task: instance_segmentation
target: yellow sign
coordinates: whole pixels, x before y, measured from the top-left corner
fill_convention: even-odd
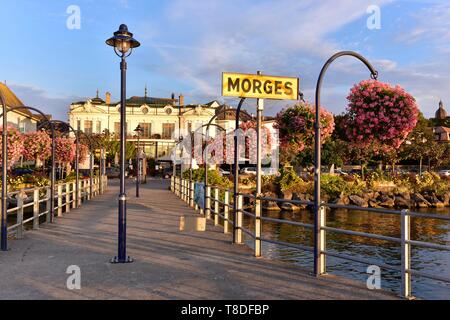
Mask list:
[[[285,100],[299,100],[299,79],[290,77],[267,76],[263,75],[244,74],[232,73],[223,73],[222,80],[222,95],[230,97],[270,99]]]

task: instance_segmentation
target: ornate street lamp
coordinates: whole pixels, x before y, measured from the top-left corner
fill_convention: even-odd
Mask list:
[[[140,46],[139,42],[133,38],[133,34],[128,31],[128,27],[124,24],[121,24],[118,31],[114,32],[114,36],[106,41],[106,43],[114,48],[115,54],[121,58],[120,68],[121,70],[121,97],[120,120],[120,186],[119,203],[118,232],[119,236],[118,243],[118,256],[114,257],[111,262],[114,263],[128,263],[133,261],[130,257],[126,255],[126,202],[125,179],[126,130],[126,71],[127,67],[126,58],[131,55],[133,48],[136,48]]]
[[[144,130],[143,129],[139,124],[134,131],[135,131],[137,136],[136,155],[136,197],[139,198],[139,194],[140,176],[140,171],[141,166],[140,157],[140,137]]]

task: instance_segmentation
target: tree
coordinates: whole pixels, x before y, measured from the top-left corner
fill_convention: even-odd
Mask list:
[[[384,154],[393,162],[397,157],[397,151],[417,124],[419,111],[414,98],[403,89],[398,86],[393,87],[388,84],[373,80],[365,80],[355,85],[351,90],[350,94],[347,99],[349,103],[347,109],[344,120],[342,124],[352,148],[363,150],[359,153],[361,164],[366,164],[372,155]]]
[[[281,162],[293,162],[296,158],[302,162],[299,164],[307,164],[301,161],[310,162],[305,159],[311,158],[309,154],[314,146],[314,141],[315,107],[305,102],[300,102],[292,106],[287,107],[277,114],[275,127],[279,130],[281,157]],[[320,118],[321,132],[321,142],[324,144],[333,132],[335,127],[333,115],[321,106]]]
[[[26,160],[32,161],[36,161],[36,166],[38,166],[38,162],[43,162],[47,159],[51,157],[51,150],[52,140],[49,136],[46,131],[38,131],[36,132],[32,132],[24,134],[24,141],[23,143],[24,147],[23,151],[23,155]]]
[[[23,153],[23,136],[16,128],[12,127],[7,127],[7,146],[8,150],[7,165],[9,170],[13,165],[13,164],[19,160]],[[2,144],[2,139],[3,129],[4,128],[0,127],[0,147]],[[0,151],[0,161],[2,161],[2,154]]]

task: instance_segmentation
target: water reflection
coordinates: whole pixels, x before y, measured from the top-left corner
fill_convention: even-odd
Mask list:
[[[358,236],[352,236],[335,233],[327,232],[327,250],[340,253],[386,265],[400,266],[401,260],[399,243],[374,239]],[[343,229],[376,234],[400,238],[400,217],[396,215],[383,214],[361,211],[351,211],[336,209],[327,212],[327,226]],[[418,270],[450,278],[450,252],[413,246],[412,253],[412,269]],[[411,239],[427,242],[448,245],[450,241],[450,221],[411,217]],[[302,227],[285,224],[263,221],[263,237],[271,239],[313,247],[313,237],[312,230]],[[313,264],[312,253],[297,249],[269,243],[263,243],[263,253],[266,257],[287,261],[312,270]],[[413,276],[413,294],[420,298],[431,299],[450,299],[450,284],[440,282],[424,278]],[[327,272],[359,280],[365,283],[368,276],[366,272],[368,266],[359,263],[328,257],[327,262]],[[313,216],[311,212],[305,210],[298,213],[284,212],[273,212],[263,214],[269,217],[296,221],[313,224]],[[401,281],[400,271],[392,270],[382,270],[382,288],[399,293]],[[253,221],[250,217],[245,217],[244,224],[247,229],[254,231]],[[247,237],[246,241],[248,245],[253,246],[252,240]],[[435,214],[447,214],[449,213],[440,211]]]

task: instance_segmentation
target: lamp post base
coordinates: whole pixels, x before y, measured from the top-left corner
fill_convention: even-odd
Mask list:
[[[133,260],[129,255],[125,260],[119,260],[119,258],[117,256],[112,259],[111,259],[110,263],[113,264],[119,264],[132,263],[134,262],[134,258]]]

